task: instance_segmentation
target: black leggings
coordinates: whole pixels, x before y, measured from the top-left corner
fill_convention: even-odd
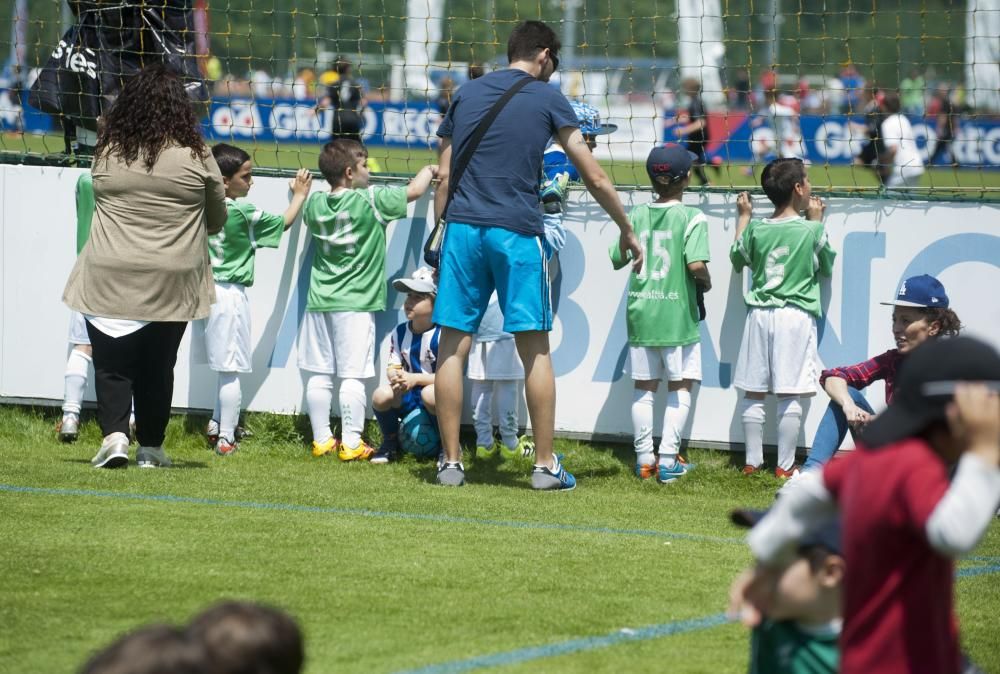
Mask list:
[[[99,423],[104,437],[115,432],[129,433],[129,418],[133,400],[135,409],[137,440],[141,446],[157,447],[162,445],[170,413],[177,352],[187,324],[183,322],[153,322],[130,334],[116,338],[108,336],[87,321],[86,326],[92,344]]]

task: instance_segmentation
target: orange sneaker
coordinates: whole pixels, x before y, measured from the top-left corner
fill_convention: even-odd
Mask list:
[[[637,463],[635,466],[635,473],[638,478],[642,480],[650,479],[657,474],[657,464],[641,464]]]
[[[743,469],[743,475],[752,475],[757,473],[762,470],[762,466],[745,465]]]
[[[341,442],[339,447],[338,456],[341,461],[345,462],[357,460],[364,461],[371,459],[376,450],[370,446],[361,439],[356,447],[350,448]]]
[[[797,466],[793,466],[791,469],[787,470],[777,467],[775,470],[775,477],[782,480],[786,480],[796,476],[799,474],[799,469]]]

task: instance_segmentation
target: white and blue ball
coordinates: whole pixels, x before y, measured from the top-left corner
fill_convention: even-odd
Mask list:
[[[399,442],[402,450],[419,458],[436,458],[440,452],[441,441],[436,419],[422,406],[418,406],[405,415],[401,421],[399,433]]]

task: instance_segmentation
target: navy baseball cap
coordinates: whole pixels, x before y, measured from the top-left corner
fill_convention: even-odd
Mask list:
[[[649,177],[654,181],[658,178],[665,177],[671,182],[675,182],[684,178],[690,170],[696,155],[690,152],[680,145],[675,143],[667,143],[661,146],[654,147],[647,158],[646,166]]]
[[[907,278],[899,287],[895,300],[887,302],[880,302],[884,305],[929,308],[947,308],[949,304],[949,299],[942,284],[935,277],[925,274]]]
[[[799,542],[800,548],[804,547],[821,546],[833,554],[842,555],[841,529],[839,517],[835,517],[826,524],[805,533]],[[736,525],[748,528],[752,528],[767,514],[768,510],[739,509],[731,511],[730,520]]]
[[[934,422],[945,421],[948,404],[953,400],[956,385],[962,382],[982,382],[995,391],[1000,391],[1000,355],[991,345],[969,337],[931,339],[918,347],[903,361],[895,381],[893,398],[887,409],[868,424],[861,433],[860,441],[865,447],[876,448],[894,443],[919,434]]]

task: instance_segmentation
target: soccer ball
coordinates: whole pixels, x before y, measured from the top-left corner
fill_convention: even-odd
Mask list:
[[[400,425],[399,438],[400,445],[402,450],[419,458],[436,458],[440,451],[441,443],[436,418],[427,412],[423,406],[418,406],[405,415]]]

